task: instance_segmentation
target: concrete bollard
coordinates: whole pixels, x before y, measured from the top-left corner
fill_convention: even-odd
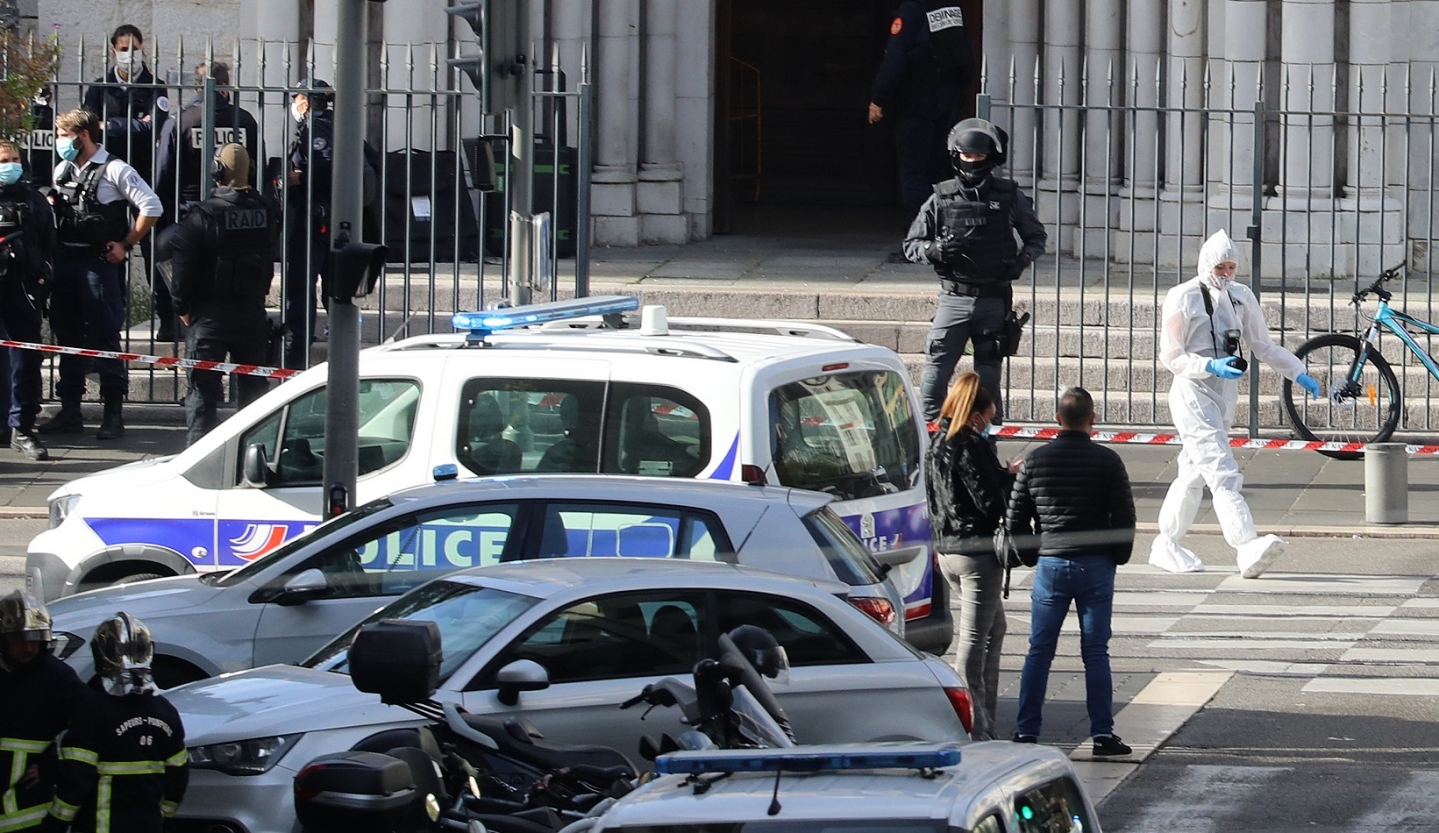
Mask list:
[[[1365,474],[1365,496],[1366,522],[1376,524],[1403,524],[1408,522],[1408,491],[1406,446],[1402,443],[1378,443],[1367,445],[1364,456]]]

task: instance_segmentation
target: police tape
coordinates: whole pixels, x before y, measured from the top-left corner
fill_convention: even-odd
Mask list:
[[[299,374],[302,370],[165,356],[154,356],[136,353],[89,349],[0,339],[0,347],[31,350],[62,355],[70,355],[99,359],[112,359],[129,362],[138,362],[157,366],[222,372],[284,380]]]
[[[1235,449],[1294,450],[1358,453],[1365,451],[1366,444],[1294,440],[1230,438],[1230,446]],[[1118,431],[1094,431],[1091,437],[1098,442],[1116,444],[1157,445],[1182,445],[1182,441],[1178,435],[1173,434]],[[1025,439],[1048,440],[1057,437],[1062,429],[1055,427],[1044,427],[1004,425],[994,433],[1000,439]],[[1405,449],[1409,454],[1424,455],[1439,455],[1439,445],[1424,445],[1408,444]]]

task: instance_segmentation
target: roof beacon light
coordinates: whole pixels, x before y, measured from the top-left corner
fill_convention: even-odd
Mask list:
[[[597,296],[585,298],[505,308],[497,310],[455,313],[451,321],[456,331],[467,332],[467,344],[482,343],[487,336],[496,331],[573,319],[587,316],[615,314],[636,310],[640,306],[637,298],[625,296]]]
[[[654,761],[657,774],[691,774],[757,772],[806,772],[887,769],[934,769],[956,765],[961,759],[960,745],[951,743],[872,743],[868,744],[844,744],[763,750],[747,749],[677,752],[660,756]]]

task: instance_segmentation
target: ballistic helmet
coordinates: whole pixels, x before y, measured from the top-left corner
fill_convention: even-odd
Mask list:
[[[972,118],[963,120],[954,126],[948,135],[947,146],[955,171],[966,184],[974,185],[979,183],[996,167],[1007,161],[1008,145],[1008,135],[1004,130],[984,119]],[[963,162],[960,157],[961,153],[986,155],[986,159],[979,162]]]
[[[0,599],[0,636],[9,637],[17,637],[25,641],[38,641],[48,643],[52,640],[51,619],[46,606],[27,592],[17,589]]]
[[[760,674],[782,683],[787,682],[789,665],[785,650],[768,630],[754,625],[741,625],[730,631],[728,635],[738,649]]]
[[[153,692],[155,688],[151,674],[154,648],[150,631],[141,621],[124,612],[118,612],[97,626],[91,643],[96,673],[101,677],[106,692],[114,696],[122,696],[139,692]]]

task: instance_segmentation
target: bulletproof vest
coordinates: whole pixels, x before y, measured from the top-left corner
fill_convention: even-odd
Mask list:
[[[102,250],[109,241],[121,241],[129,234],[128,203],[123,199],[107,204],[100,203],[97,196],[99,186],[110,160],[103,164],[86,166],[78,172],[74,164],[68,165],[56,184],[56,216],[57,232],[62,248],[74,253],[80,250]]]
[[[1011,218],[1014,201],[1013,182],[990,178],[987,187],[978,192],[980,199],[970,199],[956,178],[935,185],[940,222],[939,237],[961,241],[960,260],[949,268],[952,279],[970,284],[995,284],[1003,281],[1008,270],[1019,254]]]
[[[210,176],[208,162],[204,157],[204,132],[202,127],[203,109],[191,107],[182,112],[178,126],[180,149],[180,198],[182,203],[200,202],[202,178]],[[255,159],[254,139],[249,128],[238,123],[238,112],[231,108],[220,106],[223,102],[217,102],[215,118],[216,123],[213,129],[215,151],[232,142],[242,144]]]
[[[0,198],[0,282],[10,282],[23,279],[28,273],[27,252],[23,235],[16,236],[27,226],[26,219],[30,209],[22,199]]]
[[[268,293],[274,270],[272,229],[278,221],[275,208],[266,201],[252,194],[236,192],[233,197],[216,197],[199,203],[195,209],[204,213],[205,247],[214,264],[211,294],[215,297],[261,298]]]

